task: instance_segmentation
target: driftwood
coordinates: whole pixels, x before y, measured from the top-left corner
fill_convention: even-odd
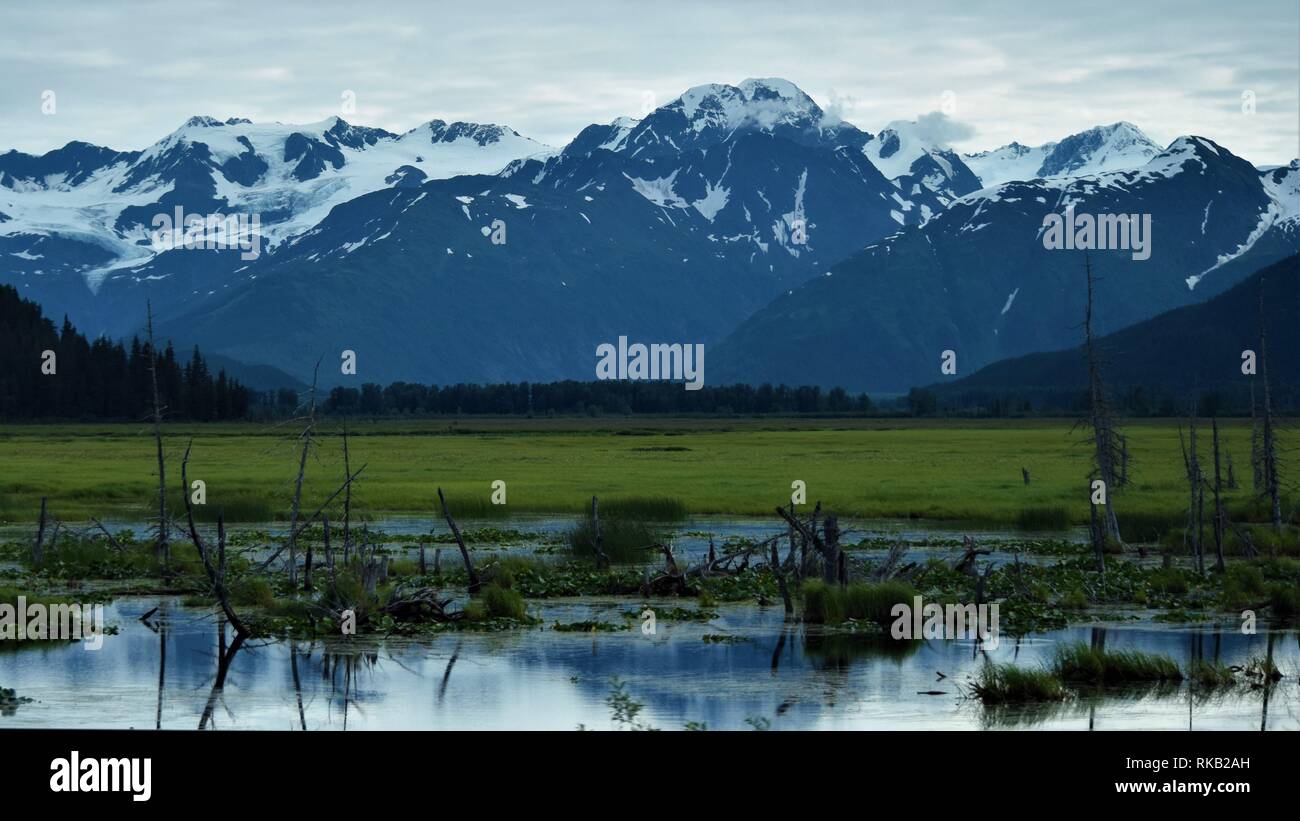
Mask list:
[[[468,577],[468,591],[471,596],[476,595],[480,590],[481,582],[459,529],[454,520],[447,506],[442,489],[438,487],[437,493],[441,506],[443,515],[449,526],[461,553]]]

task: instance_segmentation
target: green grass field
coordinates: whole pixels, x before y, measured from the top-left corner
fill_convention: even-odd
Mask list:
[[[846,516],[955,519],[1010,524],[1067,518],[1076,524],[1087,521],[1089,454],[1084,432],[1061,420],[976,421],[829,419],[599,419],[510,419],[353,423],[350,441],[353,468],[368,465],[354,491],[354,509],[363,514],[435,512],[437,486],[442,486],[461,515],[578,511],[596,494],[608,502],[649,497],[679,499],[691,513],[771,514],[775,505],[788,503],[793,480],[807,482],[808,500]],[[65,520],[146,517],[157,484],[150,429],[142,424],[0,426],[0,518],[9,523],[34,521],[42,495],[49,497],[50,512]],[[191,435],[194,441],[189,477],[207,482],[208,515],[221,508],[231,520],[253,521],[286,516],[297,465],[296,431],[288,425],[166,425],[168,485],[179,500],[181,455]],[[1188,499],[1177,426],[1171,421],[1126,425],[1130,446],[1130,484],[1114,496],[1120,517],[1143,529],[1180,521]],[[303,505],[312,512],[343,479],[340,425],[324,423],[308,466]],[[1232,455],[1240,488],[1229,495],[1235,508],[1250,503],[1249,424],[1235,419],[1222,425],[1223,448]],[[507,482],[507,505],[496,509],[489,502],[494,479]],[[1207,423],[1201,430],[1202,463],[1212,472]],[[1300,469],[1293,454],[1282,466],[1287,478]],[[1021,466],[1031,470],[1032,485],[1022,483]]]

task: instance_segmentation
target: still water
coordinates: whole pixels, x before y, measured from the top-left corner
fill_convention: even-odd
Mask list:
[[[545,620],[541,627],[497,633],[458,632],[418,639],[249,640],[231,654],[231,637],[206,610],[181,607],[179,599],[128,598],[106,608],[107,623],[119,629],[95,652],[75,644],[0,652],[0,685],[34,701],[0,709],[0,727],[283,729],[605,729],[613,726],[607,700],[614,677],[624,682],[628,696],[645,705],[638,719],[660,729],[677,729],[692,721],[714,729],[746,729],[755,725],[781,729],[962,728],[1169,729],[1300,729],[1300,634],[1290,630],[1252,635],[1214,627],[1176,628],[1142,623],[1062,630],[1020,639],[1005,637],[989,658],[1029,665],[1045,663],[1057,641],[1104,641],[1107,649],[1132,648],[1171,655],[1183,665],[1196,656],[1235,665],[1268,651],[1286,677],[1274,687],[1207,695],[1187,686],[1088,694],[1050,708],[991,711],[962,696],[963,686],[978,670],[986,653],[970,641],[890,642],[875,638],[820,634],[814,627],[785,627],[780,606],[722,605],[711,623],[657,621],[655,635],[644,635],[637,625],[616,633],[570,633],[551,630],[551,624],[595,619],[616,623],[642,603],[594,599],[530,602],[530,611]],[[683,606],[675,601],[648,601],[651,607]],[[158,606],[147,624],[139,617]]]

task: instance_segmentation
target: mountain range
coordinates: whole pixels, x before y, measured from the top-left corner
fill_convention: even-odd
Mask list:
[[[1293,407],[1300,392],[1300,277],[1300,257],[1292,255],[1257,272],[1205,302],[1174,309],[1097,339],[1104,381],[1113,393],[1140,388],[1150,399],[1162,394],[1184,402],[1201,393],[1247,393],[1250,377],[1242,373],[1243,351],[1255,352],[1257,377],[1262,377],[1261,319],[1267,331],[1268,371],[1275,403]],[[931,386],[943,397],[961,397],[966,405],[979,400],[988,401],[1011,394],[1042,401],[1076,400],[1084,395],[1089,382],[1083,346],[1057,351],[1036,353],[995,362],[964,378]]]
[[[1163,150],[1128,122],[1100,127],[1035,148],[1013,145],[966,156],[931,138],[929,122],[893,122],[873,134],[828,114],[788,80],[767,79],[697,86],[644,116],[589,126],[557,151],[501,126],[435,120],[401,135],[336,119],[303,126],[196,117],[144,151],[121,152],[77,142],[43,155],[0,153],[0,279],[91,333],[119,337],[140,331],[148,301],[160,332],[211,355],[306,377],[317,358],[354,350],[361,381],[475,382],[593,378],[596,345],[617,340],[706,344],[709,381],[786,382],[888,392],[934,381],[942,349],[957,350],[960,375],[1003,357],[1071,346],[1079,319],[1080,254],[1042,248],[1043,216],[1066,209],[1152,215],[1152,256],[1140,263],[1108,250],[1091,257],[1106,282],[1099,320],[1108,331],[1214,295],[1297,249],[1300,173],[1297,163],[1262,172],[1207,138],[1182,137]],[[154,219],[179,207],[187,214],[257,214],[264,248],[254,260],[236,249],[167,249],[152,240]]]

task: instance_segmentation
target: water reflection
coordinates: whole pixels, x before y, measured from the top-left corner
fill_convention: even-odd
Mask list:
[[[427,639],[241,641],[220,619],[173,601],[131,599],[108,607],[108,620],[120,629],[95,652],[74,645],[0,653],[0,684],[34,700],[0,715],[0,727],[132,727],[224,729],[476,729],[608,727],[610,679],[616,676],[645,707],[642,718],[655,727],[674,729],[694,721],[715,729],[743,729],[766,719],[773,729],[859,728],[1300,729],[1300,635],[1292,631],[1247,635],[1211,627],[1179,629],[1147,624],[1070,629],[1004,641],[994,650],[971,641],[897,642],[874,635],[833,633],[786,623],[780,607],[722,606],[718,618],[706,624],[661,622],[654,637],[635,631],[581,634],[535,629],[497,633],[450,633]],[[1242,666],[1255,657],[1271,658],[1286,678],[1215,691],[1184,685],[1083,691],[1066,703],[990,710],[962,694],[985,660],[1044,666],[1060,641],[1081,641],[1109,649],[1138,649],[1170,655],[1185,668],[1197,659]],[[619,623],[627,601],[573,601],[532,604],[546,624],[594,619]]]

